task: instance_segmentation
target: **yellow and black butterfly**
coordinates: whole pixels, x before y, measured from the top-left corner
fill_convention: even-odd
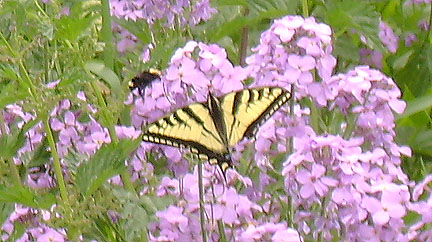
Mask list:
[[[291,94],[283,88],[275,87],[263,87],[259,88],[251,88],[229,93],[221,97],[215,97],[210,92],[206,102],[200,103],[194,103],[174,111],[161,118],[145,127],[143,133],[143,140],[149,142],[183,148],[189,148],[191,152],[198,155],[201,160],[207,160],[212,164],[217,164],[223,172],[232,165],[230,150],[235,145],[244,138],[250,138],[256,135],[258,127],[262,124],[290,99]]]
[[[149,71],[145,71],[138,75],[133,78],[129,83],[129,87],[131,91],[138,89],[138,93],[142,98],[144,94],[145,88],[149,85],[154,81],[160,79],[161,72],[159,70],[151,68]]]

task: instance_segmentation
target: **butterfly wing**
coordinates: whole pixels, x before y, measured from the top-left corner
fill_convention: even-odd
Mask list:
[[[189,148],[192,153],[198,154],[198,157],[203,160],[207,160],[212,164],[218,164],[218,160],[224,160],[224,156],[227,152],[226,146],[223,144],[222,140],[217,131],[212,118],[206,105],[202,103],[195,103],[179,109],[148,125],[143,135],[143,140],[145,141],[182,148]]]
[[[288,101],[291,96],[289,92],[282,88],[276,87],[264,87],[260,88],[245,89],[240,91],[227,94],[221,98],[221,106],[224,111],[224,118],[228,142],[230,147],[235,145],[245,137],[249,138],[255,135],[258,127],[262,124],[284,104]]]

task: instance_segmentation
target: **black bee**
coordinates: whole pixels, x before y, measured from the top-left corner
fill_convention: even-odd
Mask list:
[[[148,71],[145,71],[138,75],[133,78],[129,83],[129,87],[132,92],[134,89],[138,89],[138,92],[142,98],[144,95],[145,88],[152,82],[156,80],[160,79],[161,72],[159,70],[153,69],[152,68]]]

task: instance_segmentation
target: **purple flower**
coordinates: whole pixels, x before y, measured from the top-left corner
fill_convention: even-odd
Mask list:
[[[167,2],[162,0],[150,1],[113,0],[110,0],[111,15],[128,20],[136,21],[143,20],[152,26],[157,20],[162,25],[170,28],[179,27],[175,24],[179,24],[183,29],[186,24],[193,26],[201,22],[209,19],[211,15],[217,12],[215,9],[211,8],[208,0],[184,1]]]
[[[420,4],[425,3],[423,4],[428,4],[432,1],[430,0],[409,0],[404,3],[406,4],[412,3],[415,4]]]
[[[312,164],[312,170],[310,173],[303,169],[298,171],[296,175],[297,180],[302,186],[299,192],[302,197],[306,199],[310,197],[316,193],[321,197],[325,195],[328,190],[328,186],[334,187],[338,182],[334,179],[327,177],[323,176],[325,173],[325,167],[321,165],[317,164]]]
[[[415,34],[411,33],[408,33],[405,37],[405,46],[407,47],[411,47],[413,42],[417,42],[417,38]]]
[[[379,26],[380,31],[379,33],[379,37],[383,43],[391,53],[395,53],[397,49],[398,45],[398,39],[391,28],[388,24],[382,21],[380,21]]]
[[[390,219],[400,219],[406,214],[406,210],[405,203],[408,202],[410,196],[408,190],[407,186],[399,186],[395,184],[391,183],[384,183],[378,185],[372,186],[371,193],[381,192],[381,201],[373,197],[367,197],[363,198],[362,205],[366,210],[370,212],[375,223],[379,225],[383,225],[389,223]]]
[[[296,230],[289,228],[285,230],[280,230],[276,231],[272,237],[272,241],[275,242],[301,242],[302,240],[299,234]]]
[[[252,225],[254,224],[249,224],[248,228],[244,231],[241,234],[237,240],[240,241],[250,242],[259,241],[288,242],[298,242],[303,241],[298,232],[291,228],[287,228],[285,224],[281,223],[268,223],[258,226]]]
[[[336,60],[331,54],[331,29],[326,25],[316,23],[313,18],[304,19],[298,16],[286,16],[286,17],[276,20],[269,30],[266,31],[261,35],[260,44],[252,49],[256,53],[246,58],[246,62],[253,78],[256,80],[254,85],[278,85],[289,90],[291,85],[296,86],[296,98],[307,96],[309,92],[314,92],[317,97],[316,86],[313,82],[313,77],[316,69],[319,76],[324,80],[330,78],[333,69],[336,64]],[[324,103],[322,99],[319,103]]]
[[[60,16],[70,16],[70,7],[62,7],[60,11]]]
[[[364,48],[362,48],[359,50],[360,58],[360,62],[363,64],[378,68],[379,69],[383,68],[382,67],[382,59],[383,57],[381,52]]]
[[[170,179],[169,177],[163,177],[160,186],[158,187],[157,194],[159,196],[163,196],[167,194],[174,195],[179,195],[179,184],[178,180],[174,179]]]
[[[48,241],[53,242],[62,242],[66,241],[65,239],[65,235],[51,228],[46,228],[44,232],[45,233],[43,233],[37,237],[37,242],[44,242]]]
[[[422,21],[419,21],[417,25],[420,29],[420,30],[424,31],[428,31],[430,26],[429,27],[429,22],[425,20],[420,20]]]
[[[29,171],[29,174],[27,176],[26,182],[30,188],[37,189],[46,188],[50,188],[54,186],[54,181],[52,177],[50,176],[48,168],[45,172],[31,173]]]
[[[134,48],[136,44],[137,40],[137,38],[132,34],[125,30],[121,31],[120,35],[122,39],[121,40],[117,42],[116,46],[118,51],[121,53],[123,53]]]
[[[181,230],[185,230],[187,225],[188,225],[188,221],[186,217],[182,215],[182,209],[177,207],[171,206],[169,206],[165,212],[157,212],[156,215],[157,216],[162,219],[166,220],[166,222],[167,222],[174,225],[178,225]]]
[[[133,139],[137,139],[141,132],[137,130],[133,127],[119,126],[115,126],[115,129],[116,133],[120,139],[126,138]]]

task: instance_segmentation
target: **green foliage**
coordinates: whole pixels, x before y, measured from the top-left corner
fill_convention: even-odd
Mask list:
[[[431,88],[432,56],[431,37],[429,31],[421,30],[418,26],[420,20],[429,21],[429,8],[411,4],[405,6],[404,1],[312,0],[228,0],[210,1],[218,11],[210,20],[193,27],[185,26],[165,27],[163,22],[157,21],[151,27],[143,20],[133,21],[111,17],[112,21],[137,37],[136,46],[121,53],[106,52],[106,37],[100,31],[104,15],[99,1],[52,1],[47,5],[38,0],[9,0],[0,2],[0,113],[10,104],[18,103],[35,117],[19,129],[17,119],[6,133],[0,115],[0,225],[9,215],[15,203],[35,208],[49,209],[54,204],[58,205],[57,211],[63,218],[53,218],[52,226],[67,228],[70,234],[84,234],[85,239],[96,239],[100,241],[146,241],[148,223],[157,220],[156,211],[163,210],[174,201],[170,198],[159,199],[152,190],[140,197],[126,188],[118,188],[106,182],[110,177],[127,172],[125,164],[141,140],[116,140],[114,125],[130,125],[130,108],[123,104],[128,91],[125,84],[138,73],[151,67],[166,68],[175,50],[191,40],[218,44],[227,50],[228,58],[235,64],[240,63],[243,56],[251,53],[241,53],[241,45],[247,45],[247,51],[258,43],[260,34],[269,27],[273,20],[283,16],[307,13],[332,26],[334,54],[338,61],[337,71],[344,71],[360,63],[359,49],[366,48],[383,53],[382,71],[395,79],[408,103],[405,113],[397,117],[398,143],[412,146],[413,156],[404,162],[403,167],[412,179],[419,180],[432,171],[432,143],[431,118],[432,94]],[[70,168],[70,174],[64,174],[69,203],[65,203],[58,189],[34,191],[21,184],[29,174],[31,168],[53,163],[52,148],[44,136],[38,147],[32,147],[33,151],[19,158],[23,165],[16,166],[18,179],[12,177],[14,164],[13,158],[26,143],[25,133],[42,120],[47,120],[54,107],[63,99],[71,100],[73,112],[80,112],[78,120],[90,120],[90,115],[110,131],[113,143],[103,146],[89,158],[70,151],[62,160],[62,164]],[[323,133],[338,133],[344,120],[349,120],[348,128],[355,123],[353,118],[336,112],[328,113],[319,109],[314,112],[317,130]],[[378,38],[380,19],[389,24],[400,38],[397,53],[389,53]],[[159,154],[147,154],[147,160],[154,161],[154,175],[146,185],[155,187],[159,182],[159,178],[167,174],[166,159]],[[241,174],[248,174],[255,182],[259,182],[259,171],[252,169],[251,160],[242,160],[237,168]],[[267,192],[278,195],[283,189],[282,179],[278,173],[268,173],[276,181]],[[17,240],[28,226],[16,222],[14,231],[9,240]],[[144,64],[140,57],[142,50],[152,44],[150,60]],[[410,33],[416,34],[417,40],[410,46],[404,46],[404,38]],[[118,221],[114,221],[106,214],[111,209],[119,214]],[[276,157],[273,166],[279,168],[286,157]],[[120,40],[119,36],[108,32],[114,46]],[[77,91],[84,91],[87,101],[76,98]],[[60,15],[62,7],[70,7],[70,15]],[[136,181],[131,188],[140,191],[144,185]],[[290,214],[287,207],[283,207],[285,220],[290,221]],[[60,80],[55,88],[47,88],[45,84]],[[54,141],[59,142],[59,134],[54,132]],[[112,67],[105,59],[113,61]],[[303,9],[303,2],[309,9]],[[92,108],[99,111],[92,114]]]
[[[113,94],[117,96],[117,97],[121,97],[121,90],[122,90],[120,81],[115,73],[104,65],[103,63],[95,61],[89,61],[91,62],[86,63],[84,67],[87,70],[93,73],[99,77],[103,80],[108,84],[110,89],[113,90]]]
[[[38,194],[31,190],[27,187],[15,186],[0,186],[0,203],[15,203],[22,204],[29,207],[36,208],[40,208],[48,210],[52,204],[54,204],[56,200],[54,195],[50,193]]]
[[[138,140],[128,140],[120,140],[119,143],[111,143],[107,145],[103,145],[87,162],[83,163],[77,168],[75,176],[75,183],[83,196],[86,197],[92,194],[96,190],[108,179],[118,174],[125,169],[124,161],[138,145],[140,141]]]
[[[432,48],[430,45],[426,45],[411,55],[406,62],[406,65],[396,71],[395,72],[395,79],[400,81],[398,83],[400,86],[408,88],[413,95],[418,96],[425,95],[431,86],[431,78],[430,74],[432,71]]]
[[[6,203],[0,202],[0,223],[3,224],[5,220],[9,217],[10,213],[14,210],[14,205],[11,203]]]
[[[317,6],[313,14],[321,18],[332,27],[334,35],[334,54],[341,57],[341,61],[338,62],[340,70],[344,70],[352,64],[350,63],[356,63],[359,59],[358,51],[361,46],[360,41],[360,37],[363,37],[366,41],[366,46],[372,49],[382,52],[386,52],[378,36],[379,12],[376,11],[373,5],[366,1],[362,1],[350,0],[346,1],[336,0],[331,0]]]
[[[123,206],[122,210],[120,212],[119,229],[117,230],[122,231],[120,236],[115,237],[122,237],[122,241],[144,241],[147,236],[147,227],[150,222],[156,221],[156,212],[165,209],[170,204],[172,204],[173,200],[165,198],[160,198],[150,194],[146,196],[137,197],[133,194],[117,189],[112,192]]]

